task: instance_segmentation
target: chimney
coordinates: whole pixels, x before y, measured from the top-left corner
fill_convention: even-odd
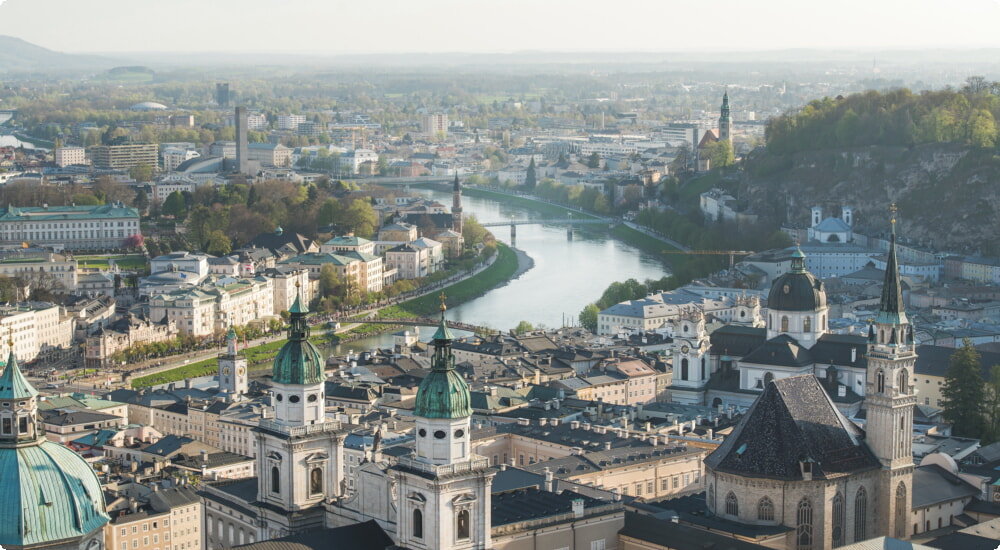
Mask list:
[[[605,451],[607,451],[611,450],[612,445],[610,441],[606,441],[603,443],[603,447]]]
[[[658,439],[660,439],[656,436],[650,436],[649,441],[651,445],[655,447],[658,446]]]
[[[578,420],[574,420],[570,422],[570,425],[572,430],[576,430],[580,428],[580,424],[581,424]]]
[[[135,499],[131,498],[129,498],[129,507],[132,514],[136,513],[138,508],[138,503]]]
[[[158,492],[159,486],[159,484],[158,483],[155,483],[151,484],[152,491],[155,493]]]
[[[583,431],[590,431],[591,427],[591,424],[586,422],[585,422],[581,424]]]
[[[572,510],[575,518],[581,518],[584,514],[584,500],[579,498],[572,501]]]
[[[851,351],[851,361],[852,363],[856,362],[857,358],[857,348],[852,346]]]
[[[549,467],[545,467],[544,470],[545,477],[544,480],[544,491],[549,492],[553,492],[553,473]]]
[[[712,429],[708,429],[706,432],[706,438],[711,440],[713,437],[714,433]]]
[[[506,471],[507,467],[507,464],[505,463],[500,463],[500,471]]]

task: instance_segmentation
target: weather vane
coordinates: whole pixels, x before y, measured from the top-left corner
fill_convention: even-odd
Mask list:
[[[446,297],[443,291],[442,292],[440,296],[441,303],[440,307],[440,311],[444,312],[447,309],[445,303]]]
[[[896,215],[898,209],[896,203],[892,202],[890,206],[892,232],[895,233]]]

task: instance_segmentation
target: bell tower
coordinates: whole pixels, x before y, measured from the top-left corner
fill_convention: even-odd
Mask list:
[[[272,373],[272,389],[273,417],[262,418],[255,429],[258,473],[258,501],[264,504],[260,539],[274,538],[325,525],[325,503],[343,495],[343,442],[346,434],[340,422],[325,416],[325,359],[316,347],[308,340],[307,309],[301,302],[301,295],[297,297],[289,311],[291,315],[287,341],[275,357]]]
[[[456,173],[453,186],[452,226],[452,230],[461,235],[462,234],[463,224],[462,193],[461,187],[456,168]]]
[[[234,328],[230,326],[227,336],[227,352],[218,356],[218,372],[219,390],[227,395],[230,401],[236,401],[248,393],[247,357],[238,353],[237,337]]]
[[[718,124],[719,126],[719,141],[728,141],[732,146],[732,133],[733,125],[730,113],[730,108],[729,104],[728,91],[725,91],[724,94],[720,111],[721,111]]]
[[[424,378],[417,392],[414,413],[416,424],[416,449],[412,456],[401,456],[391,471],[398,488],[396,508],[399,514],[397,532],[398,546],[415,550],[434,550],[442,548],[461,550],[484,550],[491,547],[491,486],[494,473],[489,467],[488,458],[471,454],[470,419],[472,414],[470,392],[463,378],[454,368],[455,358],[451,351],[453,337],[444,318],[445,304],[442,294],[441,320],[433,339],[434,352],[431,372]]]
[[[912,499],[912,475],[914,467],[912,453],[913,410],[916,400],[913,379],[916,357],[913,329],[905,315],[896,254],[895,214],[896,206],[892,204],[892,231],[884,281],[878,313],[869,330],[866,373],[867,443],[882,465],[879,481],[878,522],[884,535],[902,539],[907,537],[907,528]]]
[[[711,375],[710,353],[710,341],[706,332],[704,312],[695,306],[681,311],[679,317],[674,323],[673,343],[671,348],[673,359],[673,373],[672,384],[670,388],[672,400],[679,403],[704,406],[706,385]]]

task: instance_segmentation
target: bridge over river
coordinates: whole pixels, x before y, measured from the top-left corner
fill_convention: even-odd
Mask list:
[[[441,318],[413,317],[396,318],[392,317],[381,317],[379,318],[371,318],[355,321],[341,320],[342,323],[349,322],[380,324],[415,325],[426,326],[438,326]],[[483,327],[461,322],[446,320],[446,324],[449,328],[483,334],[497,333],[497,330],[489,327]]]

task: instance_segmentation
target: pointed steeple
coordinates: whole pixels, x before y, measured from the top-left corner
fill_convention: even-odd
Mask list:
[[[461,187],[458,175],[456,170],[456,172],[453,185],[453,191],[460,191]]]
[[[0,376],[0,399],[9,400],[16,400],[33,398],[38,395],[38,392],[24,376],[20,369],[14,351],[13,341],[12,337],[9,343],[10,350],[7,362],[3,372]]]
[[[890,246],[888,254],[884,281],[878,313],[875,321],[880,324],[895,325],[902,325],[908,323],[903,307],[903,300],[896,251],[896,236],[895,227],[896,221],[895,214],[897,209],[894,203],[891,207],[892,217],[891,222],[892,226],[891,231]]]
[[[325,381],[325,361],[316,347],[308,339],[310,331],[306,319],[308,308],[302,304],[301,296],[298,292],[293,305],[290,309],[290,322],[287,341],[275,358],[272,371],[273,382],[284,384],[317,384]],[[300,285],[296,282],[297,291]]]
[[[233,356],[237,355],[237,336],[234,328],[231,324],[226,336],[227,344],[227,349],[228,355]]]
[[[792,252],[791,259],[790,272],[795,273],[806,273],[805,264],[805,254],[801,250],[797,244],[796,246],[796,250]]]

